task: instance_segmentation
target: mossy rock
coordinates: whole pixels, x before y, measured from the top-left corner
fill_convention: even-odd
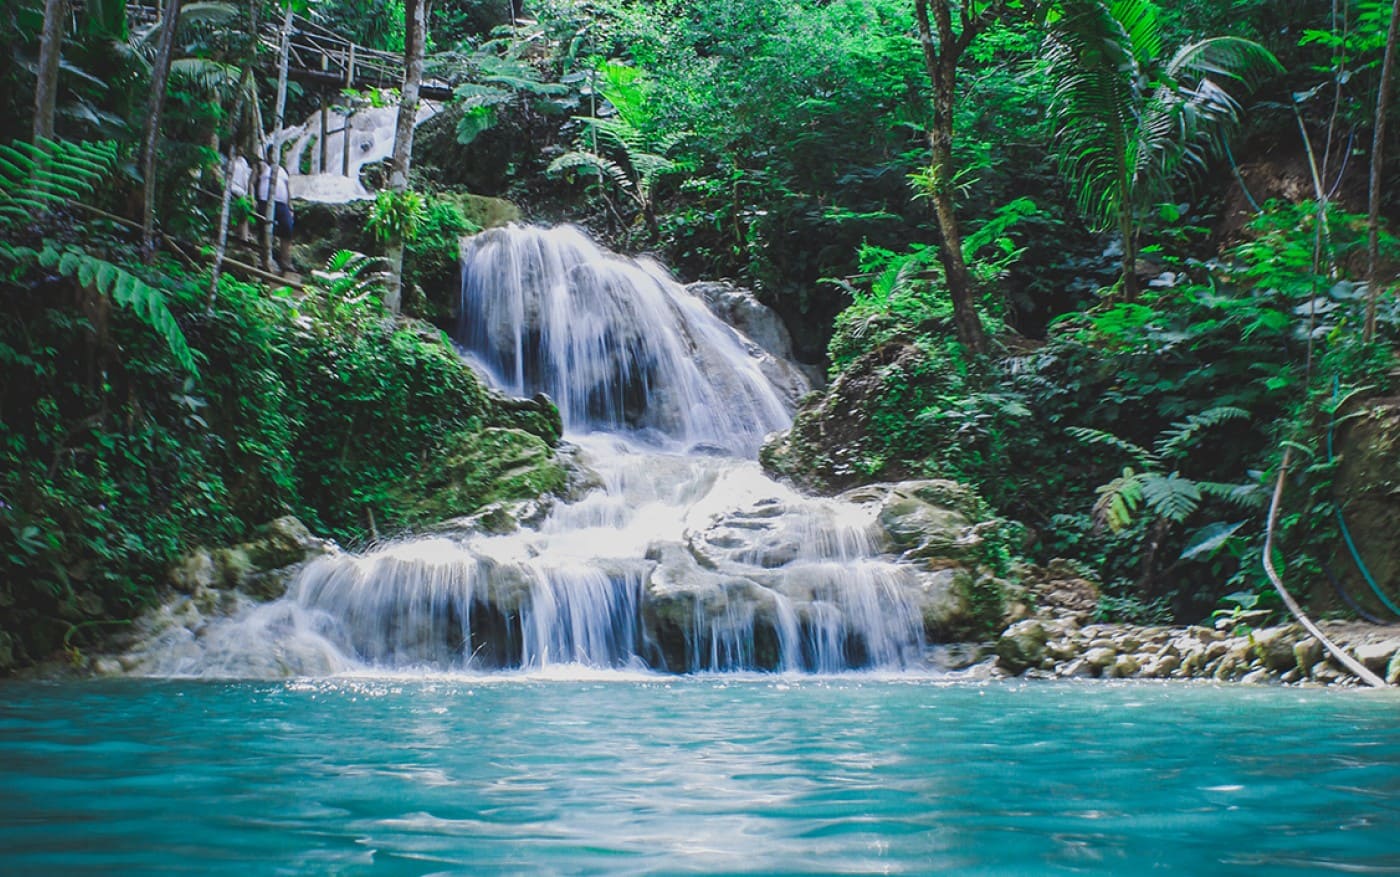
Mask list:
[[[1400,398],[1369,400],[1359,415],[1352,417],[1338,435],[1338,464],[1333,493],[1340,504],[1356,548],[1382,593],[1393,596],[1400,593],[1400,522]],[[1340,541],[1337,554],[1331,565],[1347,589],[1375,611],[1383,611]]]
[[[397,490],[399,503],[404,509],[405,524],[425,524],[470,514],[493,502],[530,498],[563,490],[567,480],[566,469],[555,457],[545,440],[522,429],[493,427],[478,432],[466,431],[451,434],[439,451],[415,476]]]

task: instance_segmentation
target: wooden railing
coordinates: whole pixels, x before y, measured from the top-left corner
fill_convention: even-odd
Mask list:
[[[360,46],[337,33],[300,15],[294,15],[289,50],[289,78],[320,85],[356,89],[401,87],[404,76],[403,55]],[[264,20],[259,27],[259,42],[273,51],[260,53],[265,64],[276,64],[281,39],[281,20]],[[134,25],[147,25],[159,20],[161,8],[150,3],[132,2],[127,5],[129,21]],[[423,83],[422,97],[433,100],[445,100],[451,97],[451,89],[436,83]]]

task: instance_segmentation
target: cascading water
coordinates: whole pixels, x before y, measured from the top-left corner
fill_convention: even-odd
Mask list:
[[[568,431],[626,431],[664,440],[717,447],[748,456],[755,454],[765,434],[789,424],[792,400],[783,400],[738,333],[715,318],[700,300],[688,294],[653,261],[623,259],[602,251],[579,230],[567,226],[553,229],[510,227],[472,237],[465,247],[458,338],[506,391],[523,396],[543,391],[556,401]]]
[[[508,228],[485,233],[465,242],[459,343],[497,385],[520,396],[546,391],[560,406],[568,436],[600,485],[575,502],[557,504],[538,526],[503,535],[441,535],[398,542],[361,555],[335,554],[311,562],[280,601],[249,608],[195,636],[175,625],[137,657],[138,673],[225,675],[311,675],[373,668],[431,668],[468,671],[572,665],[685,672],[747,669],[831,672],[858,667],[907,668],[921,659],[926,618],[940,598],[939,580],[881,552],[877,505],[807,497],[764,476],[752,458],[765,433],[788,425],[794,399],[774,384],[774,362],[655,265],[602,252],[576,228]]]

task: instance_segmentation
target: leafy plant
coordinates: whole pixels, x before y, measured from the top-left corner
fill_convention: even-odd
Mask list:
[[[1130,456],[1141,470],[1125,467],[1121,475],[1097,489],[1098,498],[1094,511],[1096,518],[1116,532],[1128,526],[1142,504],[1160,518],[1175,523],[1181,523],[1198,508],[1204,494],[1240,503],[1259,501],[1252,487],[1194,480],[1183,476],[1174,465],[1190,454],[1193,444],[1202,432],[1230,420],[1249,418],[1248,412],[1236,407],[1220,406],[1192,415],[1161,431],[1150,450],[1102,430],[1072,426],[1067,432],[1081,441],[1114,449]]]
[[[36,220],[55,209],[91,194],[96,186],[115,171],[116,144],[45,141],[38,144],[19,142],[14,145],[0,145],[0,230],[11,229],[26,221]],[[195,357],[168,305],[166,293],[118,265],[78,247],[45,241],[41,250],[0,243],[0,258],[14,263],[30,259],[77,282],[83,289],[129,310],[163,339],[176,361],[192,375],[198,372]]]
[[[641,71],[616,61],[610,61],[599,68],[599,91],[607,100],[603,115],[575,117],[585,128],[575,140],[574,149],[559,156],[548,166],[547,173],[557,174],[580,168],[592,169],[600,182],[607,180],[610,186],[632,202],[654,238],[659,233],[654,204],[654,187],[661,177],[681,171],[682,167],[666,156],[689,133],[683,131],[657,135],[646,133],[644,77]]]
[[[1159,10],[1151,0],[1064,0],[1053,13],[1044,59],[1044,73],[1055,87],[1051,110],[1056,121],[1061,170],[1072,184],[1081,213],[1099,229],[1117,228],[1123,249],[1121,282],[1129,299],[1138,294],[1135,271],[1139,228],[1153,200],[1165,194],[1184,172],[1202,172],[1211,158],[1222,150],[1230,130],[1237,122],[1241,107],[1229,87],[1248,88],[1282,68],[1272,54],[1255,42],[1235,37],[1214,37],[1186,44],[1166,59]]]
[[[379,192],[366,220],[366,229],[383,243],[398,242],[410,245],[416,238],[420,227],[427,217],[427,202],[422,194],[411,190],[397,191],[390,189]]]

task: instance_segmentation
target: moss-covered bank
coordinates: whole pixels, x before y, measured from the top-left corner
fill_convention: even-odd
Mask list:
[[[225,279],[211,300],[205,275],[193,275],[172,261],[144,268],[120,244],[92,237],[78,244],[127,266],[158,291],[194,352],[198,373],[182,368],[146,320],[33,261],[21,261],[0,285],[6,318],[0,324],[0,355],[7,379],[0,383],[0,672],[67,651],[75,654],[149,605],[173,560],[191,548],[246,541],[261,524],[291,513],[317,534],[351,545],[438,518],[467,514],[489,501],[537,495],[563,483],[553,450],[560,433],[558,413],[547,401],[506,400],[486,390],[437,328],[422,322],[387,318],[372,291],[333,284],[278,291]]]

